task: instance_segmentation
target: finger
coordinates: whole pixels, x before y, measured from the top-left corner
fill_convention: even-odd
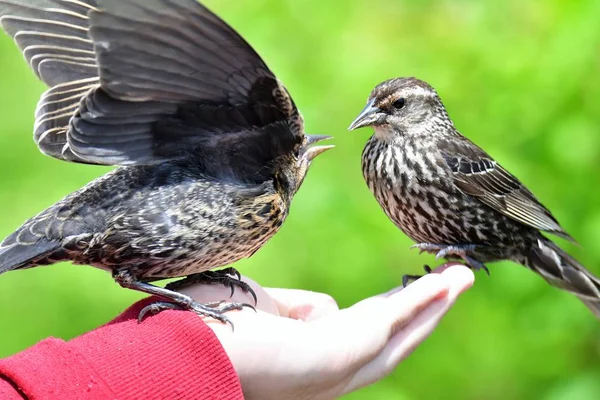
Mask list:
[[[181,293],[189,295],[196,301],[203,304],[219,301],[246,303],[254,305],[254,300],[250,293],[245,292],[239,288],[235,288],[232,296],[231,293],[231,288],[221,284],[208,284],[202,283],[191,285],[180,290]],[[278,315],[278,307],[267,292],[255,281],[245,276],[241,276],[241,280],[249,285],[254,291],[257,297],[256,309],[269,313]],[[252,311],[250,308],[244,310]]]
[[[372,313],[376,310],[381,310],[376,314],[382,314],[383,318],[396,320],[408,318],[413,311],[425,306],[436,298],[441,296],[445,296],[449,289],[447,283],[441,278],[439,274],[428,274],[406,287],[398,287],[386,293],[368,298],[356,304],[347,310]]]
[[[463,266],[455,265],[444,268],[441,273],[448,282],[450,289],[447,296],[431,303],[425,308],[401,330],[391,337],[389,341],[380,354],[358,371],[346,388],[346,393],[374,382],[388,374],[403,360],[424,340],[429,336],[454,303],[459,295],[472,286],[474,279],[472,271]]]
[[[312,321],[339,310],[339,308],[335,300],[329,295],[322,293],[296,289],[265,288],[265,290],[271,297],[277,306],[279,311],[279,315],[294,319],[306,321]]]
[[[449,289],[448,285],[439,274],[432,274],[422,278],[397,294],[388,298],[375,296],[362,301],[329,317],[313,322],[323,341],[331,352],[352,353],[348,358],[346,367],[348,371],[357,370],[378,355],[383,349],[392,335],[414,317],[421,310],[437,298],[443,297],[447,294]]]
[[[446,270],[447,269],[452,266],[459,265],[465,265],[457,262],[449,262],[442,265],[431,271],[431,274],[439,274]],[[394,288],[387,292],[377,296],[378,297],[390,297],[390,296],[399,292],[405,288],[404,286],[401,286]]]
[[[458,262],[448,262],[432,270],[431,273],[435,273],[440,274],[444,272],[450,268],[450,267],[461,266],[468,268],[467,266],[462,263]]]
[[[414,319],[419,313],[433,302],[446,297],[450,289],[448,283],[441,274],[428,274],[401,291],[387,298],[385,312],[382,321],[387,321],[388,326],[385,332],[387,335],[385,338],[386,343],[394,335],[404,327],[408,323]]]
[[[457,299],[459,295],[472,286],[474,279],[473,271],[463,266],[453,266],[446,269],[442,272],[442,276],[447,280],[450,288],[448,296],[431,304],[418,315],[402,330],[397,333],[391,338],[380,356],[381,360],[389,360],[382,365],[389,368],[386,373],[391,371],[401,360],[408,356],[417,345],[428,336]],[[377,364],[377,359],[373,361]]]

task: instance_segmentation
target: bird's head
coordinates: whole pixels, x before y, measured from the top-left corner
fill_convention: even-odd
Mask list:
[[[422,80],[412,78],[397,78],[386,81],[376,86],[371,93],[365,107],[348,128],[350,130],[368,126],[373,127],[377,135],[383,139],[391,138],[395,135],[404,135],[422,132],[432,123],[434,118],[447,116],[440,99],[433,87]]]
[[[314,146],[315,143],[332,138],[331,136],[321,135],[304,135],[302,141],[293,153],[285,156],[286,160],[280,160],[280,168],[277,168],[275,177],[278,185],[291,197],[295,194],[302,184],[312,162],[317,156],[334,147],[333,145],[326,145]]]

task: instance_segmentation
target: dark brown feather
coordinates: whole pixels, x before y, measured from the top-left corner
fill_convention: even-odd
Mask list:
[[[440,140],[439,145],[441,153],[447,165],[452,171],[455,185],[464,192],[475,197],[482,202],[497,211],[517,221],[537,229],[558,235],[574,242],[574,240],[560,225],[547,208],[543,206],[525,186],[484,151],[466,138],[461,136],[458,140]]]
[[[271,165],[279,154],[295,151],[303,140],[303,121],[289,94],[250,45],[222,20],[194,0],[111,0],[71,2],[56,0],[31,0],[26,4],[5,0],[0,0],[1,26],[16,40],[37,76],[51,87],[41,98],[36,112],[35,141],[43,152],[57,158],[84,163],[111,165],[153,164],[186,157],[191,153],[211,153],[214,149],[265,135],[275,135],[268,140],[261,139],[260,144],[272,144],[273,148],[264,151],[257,157]],[[250,144],[252,151],[258,146]]]
[[[72,152],[67,145],[69,121],[77,109],[80,101],[89,90],[97,86],[99,82],[93,44],[87,33],[88,22],[87,13],[97,5],[93,0],[82,2],[68,2],[57,0],[31,0],[26,3],[0,0],[0,24],[7,33],[12,36],[24,55],[25,59],[39,79],[51,87],[41,98],[36,109],[36,121],[34,129],[34,140],[42,152],[53,157],[74,162],[86,162]]]

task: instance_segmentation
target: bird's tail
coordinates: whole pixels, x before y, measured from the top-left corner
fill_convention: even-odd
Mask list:
[[[531,248],[528,259],[528,267],[538,273],[548,281],[551,285],[570,292],[577,296],[594,314],[600,320],[600,279],[590,272],[571,256],[548,239],[540,238]]]

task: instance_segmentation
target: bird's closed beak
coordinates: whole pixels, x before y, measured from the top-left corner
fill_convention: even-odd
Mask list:
[[[310,162],[316,157],[326,151],[336,146],[333,145],[326,145],[324,146],[315,146],[309,147],[306,151],[304,155]],[[307,139],[306,144],[309,145],[325,140],[331,139],[333,137],[325,135],[306,135]]]
[[[355,129],[371,125],[377,122],[379,118],[380,109],[374,106],[375,99],[371,99],[364,108],[361,112],[351,124],[348,129],[351,131]]]

